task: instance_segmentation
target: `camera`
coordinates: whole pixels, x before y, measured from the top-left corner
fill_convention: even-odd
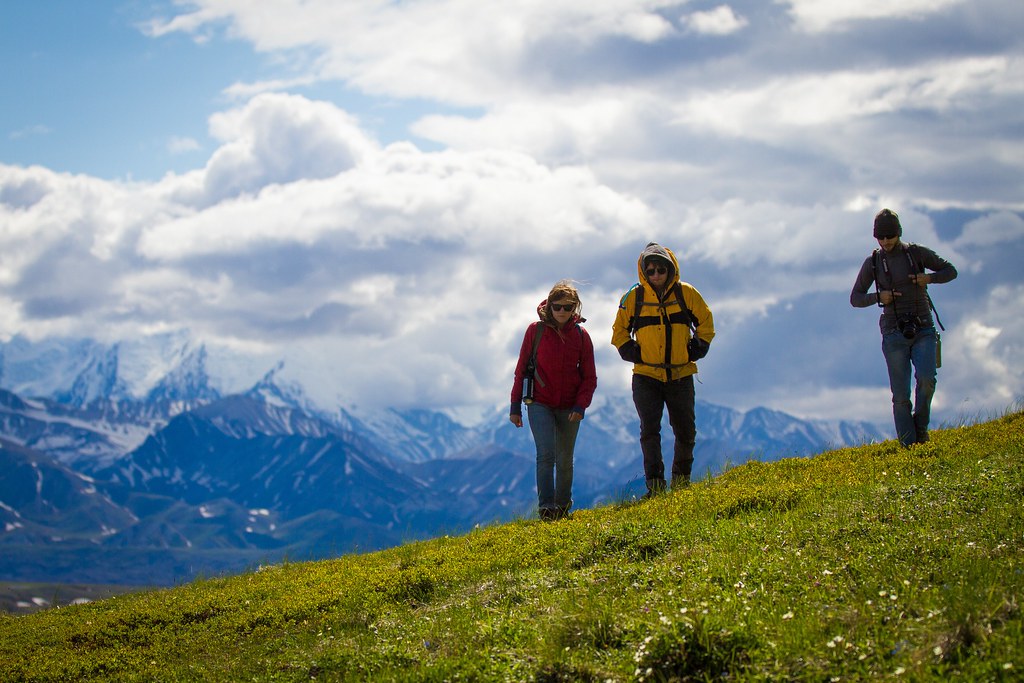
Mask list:
[[[897,319],[897,328],[902,333],[905,338],[910,339],[914,338],[921,327],[919,319],[917,316],[909,315],[900,315]]]

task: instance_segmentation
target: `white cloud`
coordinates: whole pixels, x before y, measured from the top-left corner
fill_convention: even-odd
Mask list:
[[[225,89],[224,93],[233,100],[242,101],[248,100],[260,94],[271,92],[281,92],[314,84],[316,79],[311,76],[303,76],[298,78],[269,80],[252,83],[235,83]]]
[[[221,343],[269,342],[301,367],[303,354],[328,345],[337,357],[403,358],[391,386],[410,385],[398,400],[411,402],[463,396],[460,400],[495,400],[495,355],[505,356],[508,343],[532,317],[537,298],[495,337],[493,325],[480,326],[479,317],[530,290],[542,292],[561,276],[590,277],[575,258],[623,242],[651,229],[654,217],[646,203],[603,186],[585,167],[548,168],[521,154],[496,150],[423,152],[406,143],[378,148],[347,115],[332,106],[295,97],[261,96],[245,106],[213,117],[210,130],[223,142],[204,170],[150,184],[124,184],[1,166],[0,196],[20,198],[30,184],[46,188],[29,193],[34,203],[9,211],[8,229],[0,236],[0,266],[4,292],[19,292],[21,315],[4,320],[7,330],[55,333],[73,329],[105,338],[184,328]],[[373,364],[340,368],[353,392],[381,397],[371,388],[392,370]],[[447,381],[420,382],[419,374],[445,365]],[[337,167],[323,173],[323,148],[340,150]],[[240,185],[217,193],[224,176]],[[206,202],[195,202],[197,190],[205,191]],[[454,329],[460,348],[450,346]]]
[[[962,417],[964,421],[972,421],[980,417],[986,419],[1002,414],[1024,398],[1024,371],[1020,362],[1024,354],[1024,319],[1020,314],[1024,309],[1024,286],[1018,284],[997,287],[978,303],[977,309],[942,334],[942,349],[943,367],[940,371],[939,382],[942,397],[937,409]]]
[[[194,138],[186,137],[173,137],[168,142],[168,150],[173,154],[182,154],[201,150],[201,145]]]
[[[33,137],[46,135],[52,132],[49,126],[41,124],[36,124],[27,127],[12,131],[8,135],[9,139],[14,140],[20,140]]]
[[[1008,87],[1007,82],[1019,67],[1002,56],[938,61],[920,66],[877,70],[849,70],[781,77],[765,84],[742,90],[722,89],[699,94],[678,105],[678,121],[726,135],[770,141],[784,140],[799,129],[824,126],[831,127],[849,121],[908,109],[942,111],[952,108],[973,109],[977,98]],[[1024,86],[1017,87],[1018,95]]]
[[[195,11],[152,25],[148,30],[157,37],[176,31],[198,34],[228,21],[232,35],[246,39],[259,51],[317,50],[322,56],[314,62],[319,79],[341,79],[369,93],[406,97],[419,97],[465,105],[501,102],[523,84],[522,71],[550,66],[534,60],[537,46],[561,44],[565,49],[582,50],[613,36],[649,45],[673,34],[674,29],[659,11],[685,4],[687,0],[649,0],[636,2],[559,0],[546,2],[488,3],[442,0],[396,5],[389,3],[354,5],[324,0],[308,0],[298,9],[291,0],[267,0],[258,7],[235,0],[194,0]]]
[[[895,2],[888,0],[775,0],[781,4],[788,5],[797,24],[801,29],[811,32],[822,32],[840,29],[849,22],[859,20],[897,19],[909,18],[913,19],[944,11],[966,0],[902,0]]]
[[[1014,244],[1024,240],[1024,219],[1018,214],[1007,212],[997,212],[969,222],[965,227],[962,234],[953,244],[958,248],[968,248],[972,246],[992,246]]]
[[[209,205],[240,194],[253,193],[268,185],[298,180],[330,177],[354,167],[377,147],[377,143],[365,134],[351,115],[327,103],[314,102],[298,96],[281,94],[265,94],[256,97],[240,107],[213,115],[210,120],[210,134],[224,144],[214,152],[201,175],[201,186],[187,180],[179,184],[180,192],[193,194],[186,200],[202,205]]]
[[[721,5],[711,10],[696,12],[683,18],[685,24],[695,32],[713,35],[728,35],[736,32],[747,26],[748,22],[744,17],[737,15],[729,5]]]

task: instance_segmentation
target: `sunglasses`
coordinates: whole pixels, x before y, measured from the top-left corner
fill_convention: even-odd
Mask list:
[[[566,312],[572,312],[576,307],[576,303],[566,304],[561,304],[554,303],[550,304],[552,311],[557,312],[565,311]]]
[[[663,275],[667,274],[668,270],[665,266],[653,266],[645,270],[646,275],[650,277],[656,275]]]

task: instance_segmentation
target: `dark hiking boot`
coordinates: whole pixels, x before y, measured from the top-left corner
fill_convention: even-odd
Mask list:
[[[539,509],[539,517],[541,521],[555,521],[557,518],[557,513],[558,509],[545,507]]]

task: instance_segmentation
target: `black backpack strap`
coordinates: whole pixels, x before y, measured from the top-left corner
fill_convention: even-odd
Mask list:
[[[872,273],[875,285],[876,301],[877,306],[884,307],[880,299],[880,293],[881,289],[878,274],[878,261],[880,253],[880,249],[874,249],[871,256]]]
[[[918,249],[918,245],[913,243],[908,243],[906,246],[907,257],[912,271],[916,274],[925,274],[925,269],[922,261],[914,256],[920,257],[920,253]],[[942,323],[936,308],[930,296],[926,291],[925,296],[931,309],[935,316],[935,321],[941,330],[946,331]]]
[[[536,358],[539,345],[545,326],[543,322],[539,321],[534,324],[534,336],[531,355],[526,368],[528,374],[533,377],[542,387],[546,385],[536,374]]]
[[[634,310],[629,322],[629,334],[631,338],[635,338],[635,335],[638,328],[638,322],[643,303],[644,295],[644,289],[642,283],[637,283],[634,287],[635,292],[634,299]]]
[[[644,297],[643,285],[636,284],[633,288],[635,292],[633,299],[633,313],[630,317],[630,339],[636,339],[637,330],[647,325],[659,325],[663,323],[662,315],[643,315]],[[689,328],[691,332],[695,329],[696,321],[683,299],[683,286],[677,282],[673,290],[679,303],[679,310],[668,316],[670,325],[681,324]],[[664,306],[665,302],[658,302]]]
[[[629,328],[630,337],[634,338],[643,318],[650,318],[646,324],[660,324],[663,319],[659,316],[641,316],[644,304],[644,288],[640,283],[633,287],[635,291],[634,300],[634,310],[630,319]],[[696,325],[696,320],[683,300],[681,282],[677,282],[672,289],[681,311],[668,316],[669,323],[681,323],[687,326],[694,334]]]
[[[686,364],[672,364],[670,356],[673,345],[671,341],[672,324],[683,324],[689,329],[692,335],[696,334],[697,321],[683,299],[681,283],[677,281],[672,290],[680,310],[667,316],[669,323],[666,327],[666,357],[664,363],[658,363],[636,362],[642,365],[669,370],[685,366]],[[644,297],[643,285],[637,284],[635,288],[635,308],[630,320],[629,332],[631,338],[635,339],[635,334],[642,322],[649,318],[648,324],[661,324],[665,321],[660,315],[654,316],[641,316]],[[667,302],[658,302],[663,307]]]
[[[691,336],[696,336],[697,321],[685,303],[683,297],[681,283],[677,282],[674,288],[676,299],[679,306],[682,319],[691,332]]]

